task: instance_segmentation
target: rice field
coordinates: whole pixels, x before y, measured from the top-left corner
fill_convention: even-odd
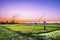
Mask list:
[[[33,32],[31,31],[36,32],[43,32],[44,30],[43,24],[0,24],[0,26],[3,26],[12,30],[16,31],[29,32]],[[60,29],[60,24],[46,24],[46,30],[49,31],[53,30]],[[34,27],[34,31],[33,29]]]
[[[46,24],[46,28],[47,32],[46,33],[42,33],[44,32],[44,29],[43,24],[0,24],[0,40],[60,40],[60,24]],[[33,34],[28,34],[28,33],[32,33]],[[40,34],[35,34],[35,33],[39,33]],[[34,31],[33,29],[34,27]]]

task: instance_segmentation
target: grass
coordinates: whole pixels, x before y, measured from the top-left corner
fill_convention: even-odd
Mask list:
[[[34,33],[37,33],[37,32],[43,32],[44,30],[43,30],[44,28],[43,28],[43,24],[0,24],[0,40],[10,40],[11,38],[14,38],[15,40],[30,40],[26,38],[23,36],[22,35],[26,35],[26,36],[29,35],[29,36],[34,36],[35,38],[39,38],[34,40],[46,40],[44,39],[45,37],[48,36],[48,38],[49,40],[60,40],[60,24],[46,24],[46,30],[47,30],[47,33],[42,33],[42,34],[34,34]],[[6,30],[4,28],[1,27],[5,27],[7,29],[7,28],[11,30],[14,31],[14,32],[10,32],[9,30]],[[18,33],[19,35],[16,36],[14,32]],[[25,34],[30,32],[32,32],[33,34]],[[33,30],[33,28],[35,29]],[[58,31],[57,29],[59,29]],[[32,32],[32,30],[34,31]],[[49,31],[51,31],[50,33]],[[19,33],[22,32],[22,33]],[[21,35],[21,34],[23,34]],[[35,28],[34,27],[35,27]]]
[[[11,32],[0,27],[0,40],[10,40],[14,39],[18,40],[19,38],[19,37],[22,37],[20,36],[16,36],[13,32],[12,34]],[[20,38],[21,40],[22,38]]]
[[[33,32],[43,32],[44,30],[43,30],[44,28],[43,28],[43,24],[36,24],[36,25],[35,24],[0,24],[0,26],[4,26],[4,27],[10,28],[11,30],[14,30],[14,31],[31,32],[33,30]],[[47,31],[52,31],[52,30],[60,29],[60,24],[46,24],[46,29]],[[35,29],[33,30],[33,28]],[[35,27],[35,28],[34,27]]]

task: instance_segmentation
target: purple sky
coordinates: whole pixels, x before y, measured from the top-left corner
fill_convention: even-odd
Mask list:
[[[57,19],[60,20],[60,1],[58,0],[42,0],[38,1],[38,0],[33,1],[35,0],[23,1],[25,0],[21,1],[22,0],[18,1],[18,0],[13,1],[15,0],[5,1],[4,0],[2,1],[0,0],[0,16],[3,17],[8,17],[9,18],[15,16],[19,18],[20,19],[39,19],[41,16],[42,15],[45,13],[46,13],[43,18],[44,19],[53,19],[51,18],[55,19],[59,18]]]

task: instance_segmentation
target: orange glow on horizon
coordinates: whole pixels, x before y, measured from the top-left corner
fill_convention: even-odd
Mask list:
[[[28,22],[37,22],[39,20],[35,19],[19,19],[9,18],[11,19],[4,17],[0,17],[0,22],[7,22],[5,21],[12,22],[10,21],[15,20],[13,21],[19,23]],[[60,22],[60,19],[58,18],[56,19],[45,19],[46,22]],[[38,22],[43,22],[45,20],[43,19],[42,19]]]

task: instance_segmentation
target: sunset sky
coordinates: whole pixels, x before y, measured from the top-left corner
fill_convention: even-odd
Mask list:
[[[9,19],[10,17],[10,19],[14,18],[19,20],[30,21],[35,21],[39,20],[41,16],[45,13],[45,15],[41,18],[40,22],[41,20],[41,22],[45,20],[45,21],[50,22],[60,22],[60,0],[39,0],[41,1],[37,0],[0,0],[0,22],[2,18],[3,21],[4,18]]]

